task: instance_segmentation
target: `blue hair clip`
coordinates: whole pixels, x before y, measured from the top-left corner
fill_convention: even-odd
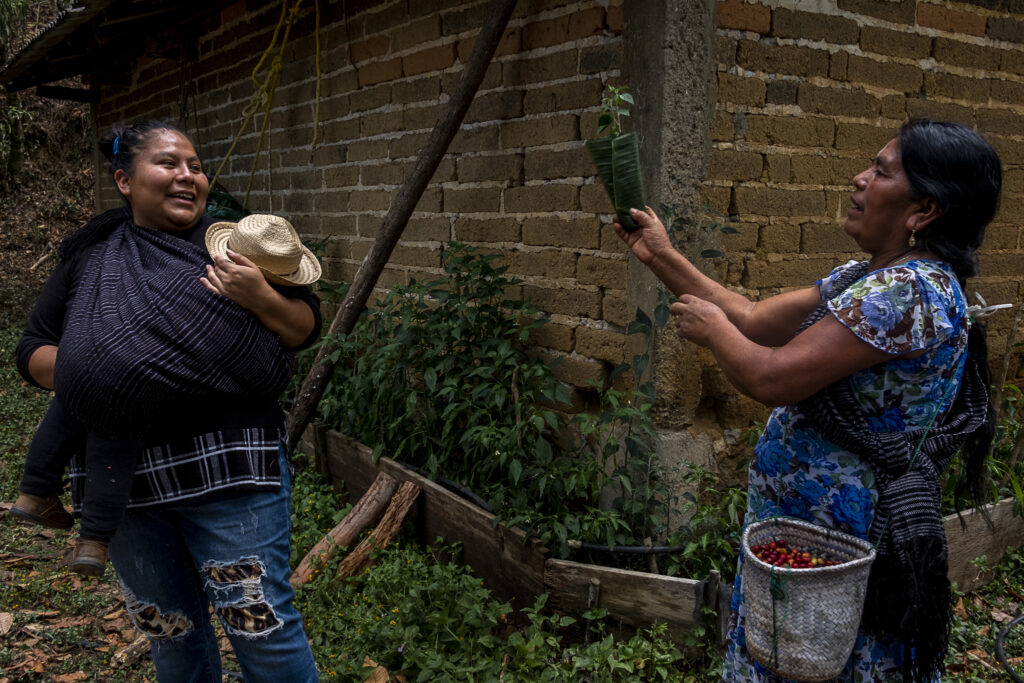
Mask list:
[[[119,149],[119,136],[116,136],[113,142],[113,154],[115,157],[118,155]]]

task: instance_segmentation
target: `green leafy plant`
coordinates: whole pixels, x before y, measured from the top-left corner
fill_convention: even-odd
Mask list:
[[[598,135],[608,133],[606,137],[600,137],[586,141],[585,145],[597,171],[598,176],[610,199],[622,226],[628,231],[635,230],[638,226],[629,215],[629,209],[634,208],[643,210],[645,206],[637,137],[635,133],[623,133],[621,120],[629,115],[628,105],[635,104],[633,99],[624,86],[609,86],[603,98],[598,121]]]
[[[488,590],[466,568],[442,559],[458,554],[458,547],[425,550],[400,542],[377,553],[374,568],[351,581],[329,586],[328,571],[297,591],[296,601],[308,626],[308,633],[322,678],[363,682],[371,668],[364,666],[365,656],[394,675],[400,673],[408,681],[507,681],[513,683],[599,681],[683,681],[681,653],[666,636],[664,625],[655,625],[623,639],[607,633],[604,611],[589,612],[581,629],[575,618],[549,612],[546,593],[539,596],[533,605],[515,615],[509,604],[495,600]]]
[[[446,278],[395,287],[371,311],[367,311],[350,334],[336,340],[335,356],[339,367],[320,404],[321,418],[329,425],[369,445],[377,456],[385,454],[435,476],[459,482],[485,499],[501,519],[533,532],[559,556],[570,556],[573,542],[632,545],[666,533],[668,500],[657,465],[649,397],[637,389],[594,386],[594,393],[603,408],[596,414],[583,413],[570,418],[556,408],[568,406],[568,393],[545,360],[529,353],[530,333],[546,322],[529,302],[506,299],[505,289],[520,283],[493,264],[494,256],[464,245],[450,244],[442,256]],[[644,355],[612,372],[612,383],[628,370],[641,377],[648,361]]]

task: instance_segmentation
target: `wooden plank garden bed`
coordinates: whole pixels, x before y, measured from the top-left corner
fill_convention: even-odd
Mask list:
[[[554,559],[537,539],[529,538],[523,531],[495,522],[495,516],[436,483],[385,457],[374,464],[369,447],[316,423],[307,429],[299,449],[312,456],[322,470],[355,501],[364,494],[381,471],[401,482],[413,482],[423,489],[411,516],[421,542],[429,544],[440,538],[447,543],[460,543],[463,552],[458,559],[470,566],[498,598],[511,601],[515,609],[530,606],[540,593],[549,593],[549,604],[564,613],[579,615],[592,607],[605,608],[611,617],[631,626],[644,627],[656,622],[665,622],[675,637],[697,626],[704,605],[717,611],[720,631],[728,611],[730,587],[714,576],[696,580]],[[949,577],[964,592],[985,584],[989,573],[975,564],[975,558],[985,556],[992,567],[1010,549],[1024,544],[1024,519],[1014,515],[1012,498],[989,507],[990,526],[973,511],[963,514],[963,523],[955,514],[944,518],[949,547]]]
[[[468,564],[498,598],[511,601],[515,609],[531,606],[537,595],[548,592],[550,604],[561,612],[579,615],[591,607],[605,607],[611,617],[631,626],[644,627],[656,622],[666,622],[672,635],[682,633],[693,628],[698,622],[702,606],[708,602],[714,606],[718,599],[718,582],[665,576],[554,559],[538,540],[530,538],[521,530],[496,523],[494,515],[386,457],[373,463],[370,449],[338,432],[312,424],[306,431],[299,449],[313,456],[335,484],[344,488],[352,501],[356,500],[368,489],[379,472],[386,472],[399,481],[412,481],[423,489],[412,519],[422,543],[432,543],[439,537],[449,543],[458,542],[462,547],[461,561]]]

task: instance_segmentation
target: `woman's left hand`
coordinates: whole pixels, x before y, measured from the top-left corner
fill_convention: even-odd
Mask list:
[[[670,306],[670,312],[678,335],[682,338],[703,346],[709,346],[711,333],[723,323],[729,323],[724,311],[716,305],[692,295],[686,294]]]
[[[260,269],[251,261],[241,254],[228,250],[227,256],[213,255],[214,265],[206,267],[207,276],[199,278],[206,288],[230,299],[249,310],[256,311],[273,291],[266,281]]]

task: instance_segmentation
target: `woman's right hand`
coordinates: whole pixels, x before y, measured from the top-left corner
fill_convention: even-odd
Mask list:
[[[630,208],[630,216],[640,227],[628,233],[616,219],[612,224],[617,234],[630,248],[636,257],[642,262],[649,265],[657,256],[674,251],[666,229],[651,207],[647,207],[645,211]]]

